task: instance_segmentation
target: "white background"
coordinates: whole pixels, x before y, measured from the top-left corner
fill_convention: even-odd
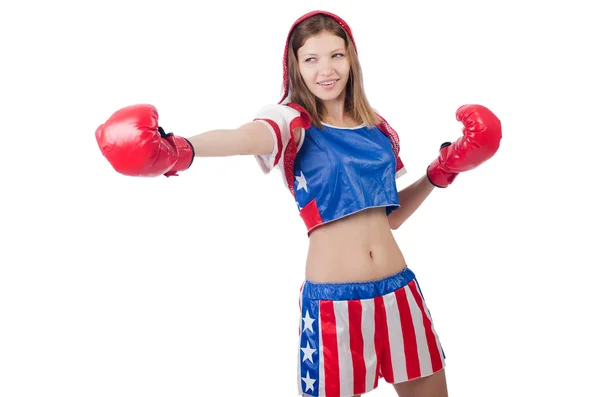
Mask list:
[[[453,396],[598,395],[599,318],[598,267],[598,189],[599,23],[591,1],[450,1],[388,2],[342,1],[250,2],[118,1],[81,2],[59,0],[3,2],[0,10],[1,213],[0,266],[0,397],[43,396],[292,396],[296,394],[297,302],[308,241],[295,202],[275,172],[265,177],[252,157],[196,158],[193,167],[178,177],[142,179],[118,175],[100,154],[93,131],[117,109],[133,103],[153,103],[159,110],[161,126],[186,137],[216,128],[234,128],[252,119],[259,108],[280,98],[282,53],[287,32],[295,19],[314,8],[335,12],[348,22],[354,31],[370,103],[400,132],[402,158],[409,172],[397,182],[400,189],[421,177],[442,142],[460,137],[460,126],[453,115],[464,102],[485,104],[502,119],[504,135],[499,153],[479,168],[459,176],[450,188],[436,191],[394,236],[418,276],[447,356],[448,389]],[[383,383],[371,396],[394,396],[393,389]]]

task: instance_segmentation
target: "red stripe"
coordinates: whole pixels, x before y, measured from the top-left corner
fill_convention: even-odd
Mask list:
[[[399,156],[396,156],[396,172],[397,172],[404,168],[403,162],[402,161]]]
[[[309,129],[311,123],[311,119],[309,114],[303,108],[296,104],[289,104],[287,105],[300,113],[300,117],[296,117],[289,123],[289,132],[291,138],[286,147],[284,153],[284,173],[288,186],[288,188],[295,198],[294,181],[294,170],[296,154],[297,150],[295,140],[294,130],[297,128]]]
[[[405,287],[396,291],[395,293],[400,320],[403,339],[405,358],[406,362],[407,376],[409,380],[416,378],[421,376],[420,365],[417,346],[416,334],[408,301]]]
[[[433,331],[433,326],[431,321],[427,315],[422,298],[417,288],[416,282],[412,281],[409,285],[417,304],[422,312],[423,321],[425,329],[426,337],[427,342],[432,364],[432,368],[434,372],[442,369],[442,361],[439,349],[438,349],[436,337]]]
[[[392,375],[390,361],[389,363],[390,353],[390,348],[387,324],[387,318],[383,299],[380,295],[374,298],[375,324],[375,346],[378,365],[378,373],[375,378],[375,387],[377,384],[379,375],[383,375],[385,379],[391,379]]]
[[[330,396],[340,396],[340,374],[336,326],[336,320],[332,301],[320,301],[320,323],[322,338],[323,362],[320,364],[324,367],[325,395]]]
[[[257,118],[253,120],[255,121],[260,120],[267,122],[273,129],[277,138],[277,152],[275,157],[273,166],[276,166],[279,162],[281,157],[283,146],[282,137],[280,129],[277,123],[270,119],[264,118]]]
[[[348,302],[348,322],[350,326],[349,331],[350,343],[350,347],[352,359],[353,370],[354,388],[353,395],[362,394],[366,392],[366,366],[364,356],[364,343],[362,331],[362,305],[360,300],[352,300]]]
[[[300,211],[300,215],[304,222],[308,230],[312,230],[315,227],[322,224],[323,222],[319,209],[316,202],[316,199],[313,199],[303,207]]]
[[[288,188],[292,194],[295,199],[294,179],[295,181],[294,172],[296,153],[296,146],[293,135],[286,147],[284,152],[283,167]]]
[[[379,114],[376,115],[381,119],[381,123],[376,126],[390,139],[392,146],[394,154],[397,155],[399,154],[399,138],[396,131],[392,128],[390,124]]]
[[[307,111],[299,105],[294,103],[290,103],[286,105],[294,109],[300,113],[299,117],[294,118],[290,124],[290,127],[292,130],[299,127],[305,129],[305,130],[309,128],[311,124],[311,118]]]

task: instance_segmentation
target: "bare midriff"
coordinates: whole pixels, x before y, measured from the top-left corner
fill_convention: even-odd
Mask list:
[[[306,279],[315,282],[355,282],[375,280],[397,273],[407,266],[401,251],[392,233],[386,214],[385,208],[371,208],[320,226],[311,231],[310,236],[306,267]]]

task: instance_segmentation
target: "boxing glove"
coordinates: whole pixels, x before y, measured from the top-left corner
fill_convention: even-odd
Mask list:
[[[117,172],[129,176],[152,177],[161,175],[170,176],[178,176],[177,172],[188,169],[191,165],[195,156],[193,147],[187,139],[164,132],[163,128],[158,125],[158,112],[154,106],[147,104],[138,104],[123,108],[113,113],[107,121],[96,129],[95,134],[97,142],[102,153]]]
[[[502,132],[500,120],[486,107],[479,105],[463,105],[456,112],[456,119],[464,124],[462,131],[464,135],[453,143],[447,142],[441,145],[438,157],[427,167],[427,175],[430,182],[437,187],[445,188],[451,184],[459,173],[473,169],[485,162],[495,154],[499,148]]]

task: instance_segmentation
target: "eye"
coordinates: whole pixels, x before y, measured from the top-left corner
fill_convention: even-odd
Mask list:
[[[337,58],[344,57],[344,54],[342,53],[337,53],[333,55],[334,59],[336,56]]]
[[[315,59],[314,57],[310,57],[310,58],[305,59],[305,62],[311,62]]]

